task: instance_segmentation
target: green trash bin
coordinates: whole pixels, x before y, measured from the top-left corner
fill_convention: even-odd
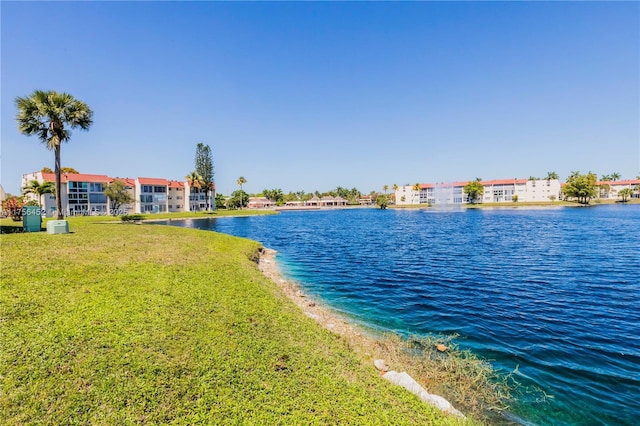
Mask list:
[[[41,210],[39,206],[25,206],[22,208],[23,224],[23,232],[40,232],[42,223]]]

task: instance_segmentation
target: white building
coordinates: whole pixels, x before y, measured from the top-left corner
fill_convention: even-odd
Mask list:
[[[515,201],[522,202],[538,202],[559,200],[561,193],[560,182],[556,179],[549,180],[543,179],[538,180],[516,179],[481,181],[484,191],[481,202],[488,203],[510,203]],[[470,182],[453,182],[449,183],[428,183],[419,185],[419,190],[414,189],[415,185],[400,186],[395,192],[396,205],[417,205],[421,204],[440,205],[452,205],[468,203],[469,202],[462,188]]]
[[[631,198],[640,198],[640,179],[631,179],[633,180],[610,181],[599,181],[595,183],[598,188],[599,197],[605,199],[613,199],[618,198],[618,194],[621,190],[626,189],[631,189],[633,193]]]
[[[206,194],[197,190],[191,191],[188,182],[184,182],[157,178],[113,178],[106,175],[62,173],[61,178],[61,196],[62,206],[65,215],[87,215],[141,213],[156,213],[206,210],[207,206],[215,210],[215,186],[212,187],[208,204]],[[114,212],[109,199],[104,193],[106,186],[115,180],[123,181],[134,201],[129,205],[119,206],[118,212]],[[51,217],[56,214],[56,206],[54,194],[45,194],[41,200],[37,200],[37,195],[30,193],[27,197],[41,202],[47,216]],[[39,172],[24,174],[22,178],[22,187],[26,186],[34,179],[40,183],[49,182],[55,182],[55,174]]]

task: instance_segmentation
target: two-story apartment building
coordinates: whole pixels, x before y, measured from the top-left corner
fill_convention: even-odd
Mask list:
[[[640,198],[640,179],[630,179],[632,180],[609,181],[599,181],[595,183],[598,189],[598,197],[605,199],[611,199],[618,198],[618,194],[621,190],[626,189],[630,189],[633,191],[631,197],[632,198]]]

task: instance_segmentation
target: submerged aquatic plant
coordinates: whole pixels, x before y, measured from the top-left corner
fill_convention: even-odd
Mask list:
[[[445,397],[458,409],[477,418],[496,423],[503,419],[501,413],[508,409],[514,392],[518,385],[511,374],[502,374],[493,368],[490,363],[480,358],[470,351],[460,349],[458,344],[454,341],[458,336],[454,334],[449,336],[413,336],[404,338],[396,334],[387,334],[377,341],[377,355],[385,359],[393,370],[405,370],[429,392]]]

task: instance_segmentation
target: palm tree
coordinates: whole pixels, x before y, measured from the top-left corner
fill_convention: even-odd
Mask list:
[[[60,152],[62,142],[69,141],[71,134],[70,129],[78,128],[85,131],[91,126],[93,113],[86,103],[76,99],[68,93],[60,93],[53,91],[45,91],[37,90],[27,97],[17,97],[15,101],[18,109],[17,118],[19,131],[26,136],[37,135],[46,147],[54,151],[55,161],[55,187],[57,216],[58,220],[62,220],[64,215],[62,210]]]
[[[385,184],[383,187],[384,192],[386,195],[386,193],[389,188],[389,186]]]
[[[237,183],[240,187],[241,192],[243,189],[243,184],[247,183],[247,179],[242,176],[240,176],[237,181]]]
[[[185,177],[190,187],[193,188],[200,189],[202,186],[203,181],[202,178],[197,172],[194,171]]]
[[[243,193],[242,194],[243,188],[243,184],[248,182],[247,181],[246,178],[242,176],[240,176],[237,181],[237,183],[240,187],[240,209],[242,209]]]
[[[186,179],[190,189],[190,192],[193,193],[195,189],[199,190],[203,187],[204,183],[203,179],[195,170],[188,175],[184,178]]]
[[[416,191],[418,194],[418,198],[419,200],[420,185],[419,183],[415,183],[412,187],[413,191]],[[418,202],[419,204],[419,201]]]
[[[611,179],[612,181],[616,181],[620,179],[621,175],[619,173],[615,172],[611,174]]]
[[[611,181],[612,179],[610,175],[602,175],[601,177],[601,181]]]
[[[624,188],[618,192],[618,197],[619,195],[622,199],[622,203],[627,202],[628,198],[632,197],[633,195],[633,190],[630,188]]]
[[[548,172],[546,178],[547,181],[554,180],[560,179],[558,173],[554,172]]]
[[[22,189],[23,194],[33,194],[37,195],[40,208],[42,209],[42,196],[45,194],[50,194],[55,193],[55,185],[51,182],[45,182],[41,184],[36,180],[31,180],[28,185],[23,188]]]

